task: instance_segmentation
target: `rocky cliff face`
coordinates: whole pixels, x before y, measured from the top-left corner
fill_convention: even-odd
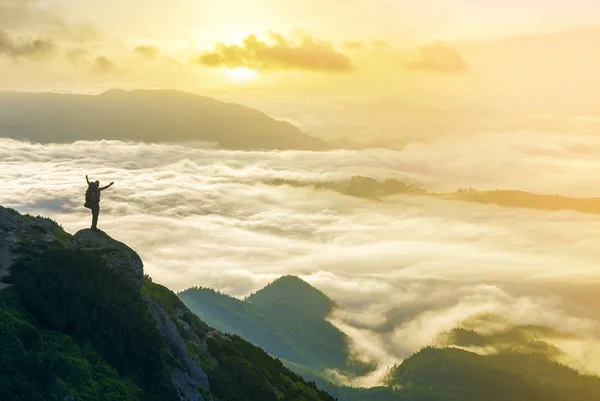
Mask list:
[[[203,400],[197,389],[200,388],[209,390],[209,384],[207,375],[200,365],[193,359],[189,353],[185,343],[176,326],[166,310],[150,298],[146,298],[150,311],[156,322],[157,328],[160,333],[167,341],[170,350],[173,355],[180,363],[182,367],[175,367],[171,369],[171,376],[174,384],[180,392],[183,400],[198,401]]]
[[[226,335],[210,327],[191,312],[173,292],[144,275],[142,259],[132,249],[103,232],[83,230],[72,236],[50,219],[21,215],[13,210],[0,207],[0,274],[4,289],[0,289],[0,360],[10,362],[0,365],[0,399],[28,401],[32,399],[97,400],[207,401],[244,399],[250,401],[334,401],[332,397],[303,380],[265,352],[239,337]],[[58,367],[49,372],[49,364]]]
[[[149,311],[156,323],[157,330],[165,340],[171,353],[178,363],[170,369],[172,381],[179,392],[182,400],[187,401],[203,401],[201,394],[202,389],[209,392],[209,384],[207,375],[200,365],[191,356],[174,320],[176,316],[172,316],[158,303],[149,297],[145,297]],[[68,245],[73,248],[98,251],[102,256],[105,266],[122,274],[123,278],[132,283],[138,291],[142,289],[144,279],[143,262],[137,253],[126,245],[112,238],[104,232],[85,229],[75,234]],[[192,312],[188,311],[178,311],[183,314]],[[182,322],[178,322],[180,327]]]
[[[101,255],[105,266],[122,274],[122,277],[132,283],[138,291],[142,289],[144,279],[143,262],[137,253],[126,245],[112,238],[102,231],[82,230],[71,236],[65,232],[54,222],[48,219],[22,215],[11,209],[0,207],[0,289],[10,286],[8,277],[14,261],[25,254],[32,256],[36,256],[53,247],[63,247],[93,251]],[[209,392],[209,384],[207,375],[200,365],[192,358],[178,330],[178,326],[184,329],[186,323],[182,320],[177,324],[172,320],[178,318],[170,314],[160,305],[149,297],[145,297],[149,311],[156,323],[157,330],[165,340],[176,362],[171,371],[172,382],[178,390],[182,401],[203,401],[201,391]],[[178,315],[193,314],[189,310],[177,310]],[[2,277],[9,282],[2,282]]]
[[[178,362],[178,366],[171,368],[171,376],[173,383],[179,391],[183,400],[196,401],[203,401],[198,389],[209,390],[209,384],[207,375],[202,368],[192,357],[189,353],[185,343],[179,332],[176,324],[170,314],[159,304],[149,297],[145,297],[149,311],[155,320],[157,329],[166,341],[171,353]],[[102,256],[104,263],[108,268],[119,272],[139,290],[143,287],[144,279],[143,262],[137,253],[126,245],[112,238],[107,234],[101,231],[94,231],[90,229],[85,229],[76,233],[69,243],[69,247],[98,251]],[[177,310],[178,314],[184,315],[191,312],[187,310]],[[178,326],[184,327],[185,322],[181,321]]]
[[[11,266],[16,259],[25,253],[30,254],[39,254],[52,247],[64,245],[70,236],[66,233],[54,222],[48,219],[38,217],[24,216],[11,209],[5,208],[0,206],[0,290],[10,284],[1,281],[9,275]]]
[[[10,285],[1,281],[10,274],[10,267],[13,261],[12,251],[8,243],[7,238],[7,234],[0,227],[0,289]]]
[[[111,269],[119,272],[139,290],[142,289],[144,272],[143,271],[143,262],[137,253],[126,245],[112,238],[102,231],[94,231],[90,229],[84,229],[76,233],[69,244],[70,247],[96,251],[100,251],[106,266]]]

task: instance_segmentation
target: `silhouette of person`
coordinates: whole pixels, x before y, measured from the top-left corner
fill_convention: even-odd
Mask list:
[[[86,198],[86,206],[89,206],[92,212],[92,224],[91,229],[97,232],[97,225],[100,209],[100,192],[112,186],[115,182],[110,182],[110,184],[104,187],[100,187],[100,181],[90,182],[86,174],[86,180],[88,184],[88,191],[90,191],[89,202]]]

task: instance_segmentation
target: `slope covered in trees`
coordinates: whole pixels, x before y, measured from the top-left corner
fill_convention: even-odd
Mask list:
[[[179,294],[192,310],[223,330],[245,336],[252,342],[259,341],[267,352],[282,358],[284,364],[341,401],[483,401],[591,401],[600,399],[600,378],[582,374],[555,361],[563,352],[551,344],[553,339],[576,339],[573,335],[542,326],[518,326],[499,316],[491,315],[478,315],[464,322],[464,326],[438,334],[438,347],[428,347],[414,354],[399,365],[390,368],[382,383],[378,387],[368,388],[347,387],[328,381],[325,371],[334,365],[327,366],[326,349],[336,344],[321,344],[334,339],[310,325],[329,313],[335,305],[326,295],[296,277],[283,277],[242,301],[209,289],[191,289]],[[281,356],[277,343],[298,336],[298,332],[316,337],[312,342],[302,343],[305,354]],[[495,349],[491,355],[482,355],[456,347]],[[294,306],[306,311],[314,310],[313,316],[303,318],[294,311]],[[483,329],[493,323],[505,329],[491,331]],[[299,362],[304,355],[312,355],[315,361]]]
[[[11,275],[2,279],[11,286],[0,291],[0,400],[104,400],[109,401],[162,400],[251,401],[274,400],[333,401],[332,397],[308,383],[257,347],[236,336],[226,336],[208,326],[186,308],[174,293],[145,277],[141,291],[119,270],[109,266],[110,251],[76,247],[68,234],[54,223],[0,208],[0,241],[7,241],[16,259],[10,270]],[[207,382],[184,394],[176,383],[179,376],[190,370],[189,365],[195,365],[199,377],[206,372]],[[184,358],[189,354],[193,361]]]
[[[50,220],[24,216],[0,207],[0,241],[7,242],[17,259],[4,281],[11,286],[0,290],[0,400],[177,400],[181,399],[243,401],[334,401],[332,395],[343,401],[475,401],[484,399],[494,401],[595,401],[600,399],[600,378],[583,374],[554,361],[560,351],[543,338],[570,338],[567,334],[538,326],[514,326],[492,333],[478,330],[476,325],[495,317],[485,316],[440,336],[440,348],[426,347],[390,370],[381,386],[367,389],[336,386],[327,382],[319,371],[272,358],[268,343],[263,350],[235,334],[225,335],[212,328],[192,313],[174,293],[145,276],[141,291],[119,271],[110,268],[106,258],[111,251],[76,247],[71,236]],[[214,309],[221,312],[229,311],[232,324],[236,324],[234,312],[250,320],[274,316],[271,311],[258,308],[251,300],[285,310],[277,321],[282,331],[289,322],[282,317],[295,305],[314,310],[314,316],[322,316],[335,306],[325,295],[296,278],[288,277],[253,295],[245,302],[218,295],[217,300],[238,303]],[[173,372],[186,372],[190,363],[181,353],[188,354],[206,375],[206,385],[198,386],[195,397],[187,397],[176,384]],[[302,319],[307,338],[300,342],[310,354],[313,344],[339,348],[340,343],[322,344],[327,337],[323,327]],[[486,356],[455,347],[486,347],[496,351]],[[157,320],[156,310],[162,311],[159,319],[170,332],[166,334]],[[300,370],[311,383],[285,366]]]
[[[485,356],[455,348],[426,348],[407,359],[402,364],[391,369],[386,380],[386,386],[401,388],[403,393],[410,394],[413,400],[423,399],[473,401],[485,399],[492,401],[589,401],[598,400],[600,396],[600,378],[593,376],[586,376],[550,360],[544,355],[533,353],[505,352]]]
[[[352,360],[346,336],[325,319],[335,304],[324,294],[296,277],[288,276],[276,281],[242,301],[210,289],[202,288],[193,288],[178,294],[184,303],[203,320],[222,331],[239,335],[280,358],[321,373],[326,369],[336,369],[351,374],[364,374],[372,367]]]

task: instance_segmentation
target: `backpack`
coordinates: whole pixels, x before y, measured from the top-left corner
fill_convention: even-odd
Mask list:
[[[90,184],[87,189],[85,195],[85,202],[84,207],[91,209],[94,204],[99,202],[99,192],[100,192],[98,188],[95,188],[93,184]]]

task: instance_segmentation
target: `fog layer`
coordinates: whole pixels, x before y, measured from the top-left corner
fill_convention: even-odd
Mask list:
[[[89,227],[91,216],[83,206],[86,174],[103,185],[115,180],[115,185],[102,194],[99,228],[138,251],[153,279],[177,291],[193,286],[209,286],[240,298],[284,274],[296,274],[331,296],[341,307],[330,319],[353,338],[353,349],[362,358],[378,361],[382,367],[396,363],[423,346],[433,343],[440,331],[452,329],[463,320],[483,312],[508,316],[516,323],[546,324],[591,340],[598,335],[600,273],[598,247],[600,216],[567,211],[553,212],[444,201],[426,197],[397,196],[378,203],[333,192],[267,184],[276,178],[304,181],[344,180],[358,174],[379,178],[398,178],[432,190],[454,190],[461,187],[517,189],[574,196],[600,196],[595,183],[600,182],[600,137],[547,135],[522,132],[511,135],[489,134],[408,146],[404,151],[260,152],[223,151],[211,147],[108,142],[80,142],[64,145],[43,145],[0,139],[0,204],[25,212],[55,218],[70,232]],[[569,343],[571,354],[589,355],[594,343]]]

